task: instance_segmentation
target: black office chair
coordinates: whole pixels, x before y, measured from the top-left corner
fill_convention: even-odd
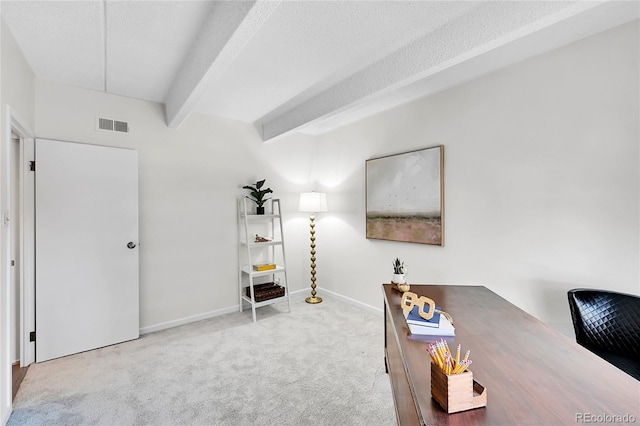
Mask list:
[[[569,304],[577,342],[594,353],[640,381],[640,297],[632,295],[602,290],[588,289],[573,289],[568,291]]]

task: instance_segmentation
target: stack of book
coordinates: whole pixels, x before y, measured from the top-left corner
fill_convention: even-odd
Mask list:
[[[254,264],[253,266],[253,270],[256,271],[262,271],[276,269],[276,264],[272,263],[262,263],[260,264]]]
[[[436,307],[432,319],[426,320],[418,314],[419,310],[419,306],[413,306],[410,312],[404,311],[405,318],[411,334],[414,335],[450,336],[455,336],[455,330],[451,322],[443,315],[442,315],[437,311],[441,308]]]

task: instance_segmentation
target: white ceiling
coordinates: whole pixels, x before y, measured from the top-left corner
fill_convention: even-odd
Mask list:
[[[115,94],[165,103],[168,127],[177,127],[193,111],[255,123],[262,130],[265,141],[295,130],[315,135],[408,101],[472,79],[509,64],[640,17],[640,3],[636,1],[253,1],[121,1],[110,0],[62,1],[2,1],[0,12],[38,78]]]

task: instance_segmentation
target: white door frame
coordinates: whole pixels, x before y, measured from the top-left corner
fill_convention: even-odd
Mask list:
[[[0,282],[2,299],[0,309],[2,315],[0,321],[2,325],[1,340],[0,367],[3,371],[0,395],[4,396],[1,409],[4,415],[8,416],[6,408],[10,414],[12,402],[12,388],[10,350],[11,344],[9,330],[13,308],[10,301],[11,253],[9,226],[10,222],[11,201],[8,192],[11,187],[12,166],[10,158],[12,139],[12,133],[16,134],[21,140],[20,149],[20,174],[23,178],[20,187],[20,216],[24,218],[33,217],[33,201],[25,203],[31,193],[32,201],[34,188],[23,184],[26,171],[24,166],[29,150],[33,156],[34,138],[33,133],[11,107],[6,104],[4,122],[4,134],[0,135],[3,142],[3,148],[0,154],[0,188],[4,193],[0,199],[0,254]],[[25,240],[25,233],[33,235],[34,222],[22,220],[20,231],[23,263],[21,261],[20,302],[22,311],[20,328],[21,338],[21,366],[27,366],[35,360],[35,344],[29,342],[29,328],[35,323],[34,296],[35,289],[33,255],[35,247],[33,241]],[[31,216],[25,215],[31,208]]]
[[[20,138],[20,161],[19,214],[21,218],[19,231],[21,252],[20,273],[20,304],[21,308],[20,327],[20,367],[26,367],[35,361],[35,342],[30,342],[30,332],[35,330],[35,278],[34,273],[35,269],[34,256],[35,252],[34,227],[34,177],[29,168],[29,162],[34,160],[34,137],[32,132],[27,128],[22,120],[7,105],[7,130],[11,139],[11,132]],[[11,177],[8,181],[11,185]]]

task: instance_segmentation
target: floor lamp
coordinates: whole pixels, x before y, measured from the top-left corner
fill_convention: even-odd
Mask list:
[[[326,212],[327,210],[326,193],[309,192],[311,193],[301,193],[300,197],[299,210],[301,212],[306,212],[310,213],[310,221],[311,273],[311,296],[304,299],[308,303],[314,304],[322,302],[322,298],[317,296],[316,295],[316,276],[315,266],[316,255],[315,246],[315,218],[314,214],[320,212]]]

